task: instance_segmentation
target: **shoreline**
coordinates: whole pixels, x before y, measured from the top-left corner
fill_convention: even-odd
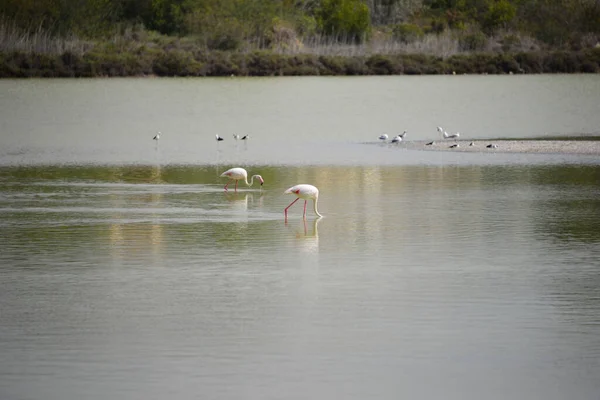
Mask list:
[[[324,55],[310,53],[284,54],[266,50],[247,52],[204,51],[200,49],[146,48],[140,44],[141,48],[128,48],[118,51],[111,47],[97,47],[94,51],[78,52],[39,53],[22,51],[0,51],[0,78],[72,78],[117,77],[221,77],[242,76],[246,77],[287,76],[368,76],[391,75],[498,75],[600,73],[600,48],[590,48],[577,51],[538,51],[511,53],[469,53],[452,55],[445,58],[427,54],[374,54],[350,56]]]
[[[471,152],[510,153],[553,154],[590,155],[600,155],[600,140],[587,140],[578,138],[571,140],[521,139],[477,139],[471,140],[461,139],[456,141],[451,139],[435,140],[433,145],[428,145],[431,141],[421,140],[401,142],[398,145],[389,143],[389,145],[412,150],[433,151]],[[487,145],[496,145],[497,147],[488,148]],[[458,143],[458,147],[450,147]]]

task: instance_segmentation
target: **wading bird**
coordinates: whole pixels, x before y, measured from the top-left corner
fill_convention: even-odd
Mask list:
[[[432,141],[425,144],[428,146],[431,146],[435,144],[435,141]]]
[[[216,135],[216,141],[223,141],[224,139],[217,134]]]
[[[402,141],[403,139],[404,138],[400,135],[398,135],[394,137],[391,142],[394,143],[398,143]]]
[[[240,139],[242,140],[246,140],[249,139],[249,134],[244,136]]]
[[[388,135],[387,134],[383,134],[379,136],[378,139],[384,141],[388,139]]]
[[[457,143],[455,144],[454,144],[448,147],[451,148],[458,148],[459,146],[459,144]]]
[[[246,170],[240,167],[236,167],[228,170],[221,174],[220,177],[225,177],[229,178],[229,182],[225,185],[224,190],[227,191],[228,185],[233,181],[235,181],[235,191],[237,192],[238,181],[241,180],[248,186],[252,186],[255,176],[260,182],[261,187],[265,183],[261,175],[253,175],[249,183],[247,179],[248,175]]]
[[[153,138],[153,140],[154,140],[158,141],[160,138],[160,132],[161,134],[160,130]]]
[[[237,140],[241,137],[237,134],[233,134],[234,141],[235,140]]]
[[[407,132],[405,129],[402,134],[396,135],[402,139],[404,139],[406,136]]]
[[[313,199],[314,213],[319,217],[323,216],[318,212],[317,207],[319,191],[315,186],[307,184],[300,184],[292,187],[286,190],[283,194],[293,194],[298,197],[286,207],[284,211],[285,218],[287,221],[287,211],[294,203],[300,199],[304,199],[304,208],[303,219],[306,219],[306,212],[307,202],[309,199]]]
[[[487,148],[498,148],[498,145],[496,144],[490,144],[485,147]]]

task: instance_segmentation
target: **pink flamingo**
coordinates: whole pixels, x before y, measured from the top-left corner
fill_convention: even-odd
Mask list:
[[[237,166],[236,168],[232,168],[226,171],[219,176],[222,177],[228,177],[229,179],[228,183],[227,183],[224,188],[226,192],[229,184],[233,181],[235,181],[235,191],[237,192],[238,181],[243,179],[245,184],[248,186],[252,186],[254,181],[255,176],[260,182],[261,187],[265,183],[261,175],[253,175],[251,178],[250,184],[247,179],[248,175],[246,170]]]
[[[286,221],[287,219],[287,212],[290,207],[297,201],[301,199],[305,200],[304,204],[304,208],[303,219],[306,219],[306,214],[307,200],[312,199],[313,201],[314,209],[316,216],[323,217],[317,210],[317,206],[319,191],[315,186],[307,184],[300,184],[292,187],[286,190],[283,194],[294,194],[298,197],[285,208],[284,212]]]

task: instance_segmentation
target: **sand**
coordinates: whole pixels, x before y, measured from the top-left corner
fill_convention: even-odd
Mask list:
[[[425,145],[431,141],[413,141],[407,140],[397,145],[409,149],[432,151],[478,152],[530,153],[563,154],[600,155],[600,140],[458,140],[446,139],[444,140],[435,140],[433,145]],[[494,148],[487,148],[490,144],[498,146]],[[458,143],[458,147],[452,148],[450,147]]]

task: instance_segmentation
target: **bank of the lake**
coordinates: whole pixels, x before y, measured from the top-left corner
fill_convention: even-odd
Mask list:
[[[401,142],[397,144],[390,144],[402,148],[413,150],[440,151],[469,152],[492,152],[515,153],[561,154],[582,155],[600,155],[600,137],[588,137],[590,138],[583,137],[579,138],[557,139],[550,140],[526,139],[527,140],[505,139],[467,140],[454,140],[450,139],[433,141],[425,141],[421,140]]]
[[[71,51],[53,54],[18,51],[0,53],[0,78],[52,77],[197,76],[304,76],[393,75],[454,74],[529,74],[552,73],[600,73],[600,48],[591,48],[578,51],[543,51],[512,53],[476,53],[452,55],[446,58],[431,55],[413,54],[380,54],[357,56],[322,55],[312,54],[280,54],[268,51],[238,52],[207,51],[177,48],[149,48],[141,47],[134,51],[122,51],[116,48],[106,48],[82,53]]]

